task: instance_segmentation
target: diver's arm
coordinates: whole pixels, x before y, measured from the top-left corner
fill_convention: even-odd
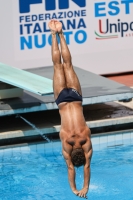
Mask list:
[[[83,188],[89,189],[90,179],[90,166],[92,154],[93,150],[92,151],[92,146],[90,138],[89,138],[85,145],[83,145],[83,149],[85,154],[85,159],[86,161],[84,167],[84,184]]]
[[[83,150],[84,150],[86,162],[84,166],[84,182],[83,187],[79,192],[78,196],[82,197],[87,198],[86,195],[89,189],[90,179],[90,166],[92,154],[93,150],[92,151],[92,146],[90,138],[88,138],[87,142],[82,146]]]
[[[63,155],[67,165],[68,171],[68,177],[70,186],[74,194],[75,193],[77,196],[79,192],[77,191],[75,181],[75,170],[71,160],[71,156],[65,151],[63,149]]]
[[[68,177],[70,186],[73,192],[75,193],[79,192],[76,190],[75,175],[75,171],[74,166],[70,164],[71,165],[67,165],[68,169]]]
[[[86,164],[84,166],[84,183],[83,187],[79,192],[78,196],[86,198],[88,197],[86,196],[88,192],[89,188],[90,180],[90,165],[92,153],[92,150],[91,150],[86,154],[85,152]]]
[[[86,155],[87,158],[85,159],[88,159],[88,163],[87,161],[84,167],[84,183],[83,188],[87,191],[86,194],[88,192],[90,181],[90,157],[89,159]]]

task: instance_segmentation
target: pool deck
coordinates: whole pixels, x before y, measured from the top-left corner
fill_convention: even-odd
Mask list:
[[[84,113],[87,125],[92,129],[97,128],[106,128],[108,132],[108,127],[117,125],[128,124],[133,123],[133,101],[132,101],[128,103],[113,102],[88,106],[84,106]],[[0,139],[0,141],[13,138],[19,138],[35,136],[40,135],[37,131],[32,128],[27,124],[21,118],[17,118],[14,116],[10,116],[2,118],[1,119]],[[41,112],[29,114],[21,115],[28,120],[33,124],[35,124],[37,128],[42,131],[43,134],[51,135],[52,133],[58,134],[60,130],[60,117],[58,111],[59,110],[53,110],[51,111]]]
[[[84,108],[84,113],[87,125],[92,129],[99,128],[99,129],[104,127],[107,131],[110,131],[108,127],[129,124],[133,123],[133,101],[128,102],[126,103],[115,101],[116,102],[102,103],[91,105],[85,105]],[[5,116],[1,117],[0,140],[1,142],[6,140],[10,140],[12,138],[23,138],[35,136],[39,136],[40,135],[37,131],[32,128],[27,124],[21,118],[17,118],[14,114],[13,116]],[[35,124],[38,129],[44,134],[50,135],[53,134],[58,134],[60,130],[60,117],[58,111],[59,110],[51,110],[47,111],[44,111],[32,113],[26,113],[21,115],[33,124]],[[131,84],[129,86],[132,88],[133,83],[129,83]],[[125,79],[123,79],[124,83],[125,84],[126,84]],[[118,81],[119,83],[119,79],[118,77]],[[117,82],[116,78],[115,79]]]

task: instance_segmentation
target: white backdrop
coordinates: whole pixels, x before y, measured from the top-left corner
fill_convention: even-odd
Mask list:
[[[117,1],[105,0],[33,0],[29,1],[33,4],[28,4],[29,0],[0,0],[0,62],[2,62],[21,69],[46,66],[52,65],[51,56],[50,33],[48,29],[48,25],[49,19],[56,18],[61,21],[62,21],[64,29],[64,33],[72,55],[73,61],[73,65],[93,72],[99,74],[115,73],[117,72],[132,71],[133,55],[133,3],[129,0],[115,0]]]

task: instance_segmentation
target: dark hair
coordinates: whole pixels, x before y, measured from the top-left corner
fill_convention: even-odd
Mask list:
[[[74,166],[79,167],[85,164],[85,157],[83,149],[74,149],[71,154],[71,159]]]

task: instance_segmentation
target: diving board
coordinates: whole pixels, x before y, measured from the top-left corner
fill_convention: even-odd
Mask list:
[[[76,67],[74,68],[78,76],[81,84],[83,97],[83,106],[88,105],[115,101],[124,100],[129,100],[133,98],[133,89],[126,86],[93,73]],[[1,101],[0,102],[0,116],[12,115],[13,114],[18,114],[34,112],[53,110],[58,108],[56,104],[54,99],[54,95],[47,95],[43,96],[32,93],[26,90],[21,98],[9,99],[5,99]],[[54,67],[50,66],[48,67],[44,67],[29,69],[25,70],[32,73],[52,80],[53,76],[53,68]]]
[[[0,63],[0,81],[17,87],[25,90],[36,94],[39,95],[43,96],[45,95],[52,94],[53,92],[52,84],[52,80],[49,79],[23,70],[17,68],[11,67],[2,63]]]

